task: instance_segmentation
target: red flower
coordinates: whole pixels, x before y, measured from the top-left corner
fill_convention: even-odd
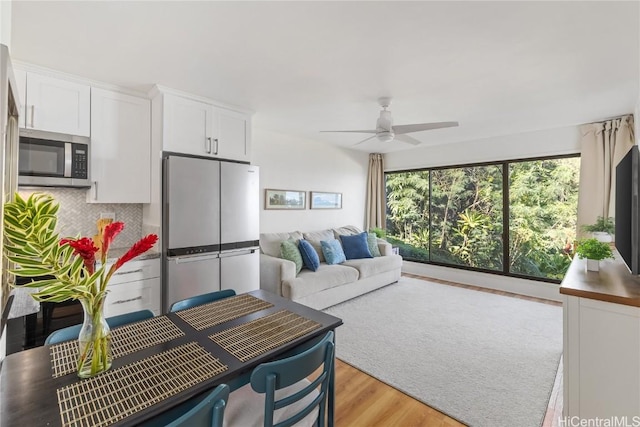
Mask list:
[[[124,222],[113,222],[106,225],[103,232],[102,241],[102,258],[103,264],[106,260],[106,258],[110,245],[117,235],[123,230],[124,226]]]
[[[149,234],[141,239],[137,242],[122,256],[117,260],[112,269],[111,273],[120,268],[123,264],[141,254],[149,250],[157,242],[158,236],[154,234]]]
[[[60,245],[69,244],[74,250],[74,255],[80,256],[84,260],[84,264],[89,274],[90,275],[94,273],[95,265],[95,253],[99,250],[94,244],[92,239],[85,237],[80,239],[61,239]]]

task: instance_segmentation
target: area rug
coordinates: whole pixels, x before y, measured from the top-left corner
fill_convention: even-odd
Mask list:
[[[325,310],[329,314],[342,318],[344,323],[336,331],[336,349],[338,358],[440,411],[470,426],[505,427],[538,427],[542,425],[562,351],[562,307],[404,277],[399,282]]]

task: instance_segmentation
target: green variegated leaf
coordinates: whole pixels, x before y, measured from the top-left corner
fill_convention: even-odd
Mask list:
[[[17,269],[9,270],[10,273],[18,276],[27,277],[35,277],[44,275],[51,274],[51,271],[46,269],[28,268],[19,268],[21,269]]]

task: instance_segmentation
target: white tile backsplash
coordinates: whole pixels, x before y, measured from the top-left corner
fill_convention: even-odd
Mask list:
[[[66,236],[73,237],[79,236],[84,237],[91,237],[97,233],[96,221],[100,218],[100,213],[114,212],[116,216],[116,221],[122,221],[125,225],[124,229],[116,238],[113,243],[113,247],[129,247],[142,237],[142,204],[96,204],[86,203],[86,189],[48,188],[41,188],[19,189],[20,197],[26,197],[35,192],[42,192],[51,194],[60,205],[58,213],[58,231],[62,237]]]

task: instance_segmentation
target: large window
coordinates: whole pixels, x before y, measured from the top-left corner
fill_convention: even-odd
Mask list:
[[[568,249],[575,238],[579,161],[578,157],[552,158],[390,173],[386,173],[387,201],[387,239],[399,248],[402,256],[408,260],[448,265],[554,281],[561,280],[570,263]]]

